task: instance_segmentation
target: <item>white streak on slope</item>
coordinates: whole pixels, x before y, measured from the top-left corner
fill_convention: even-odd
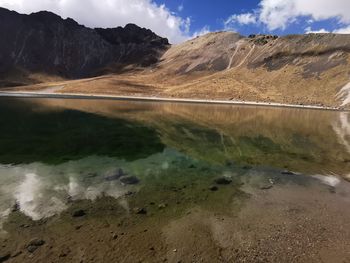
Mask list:
[[[347,84],[337,93],[336,98],[343,101],[341,105],[342,106],[344,106],[350,103],[350,82]]]

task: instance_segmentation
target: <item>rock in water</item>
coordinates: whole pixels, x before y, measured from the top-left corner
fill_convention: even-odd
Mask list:
[[[120,180],[123,184],[132,185],[137,184],[139,183],[139,179],[137,177],[133,176],[124,176],[120,178]]]
[[[295,173],[291,171],[287,170],[285,170],[281,172],[281,174],[286,175],[295,175]]]
[[[127,176],[127,173],[123,173],[125,172],[120,168],[119,168],[110,175],[106,177],[105,178],[106,181],[114,181],[119,179],[123,176]]]
[[[72,214],[73,217],[81,217],[86,215],[86,212],[83,210],[76,210],[78,211],[74,211]]]
[[[158,207],[159,209],[163,209],[167,207],[167,204],[165,203],[161,203],[163,204],[159,204]]]
[[[136,214],[143,214],[143,215],[147,214],[147,210],[144,208],[135,208],[134,210]]]
[[[10,259],[11,255],[10,253],[6,253],[1,255],[0,256],[0,263],[4,262]]]
[[[220,177],[216,179],[213,181],[217,184],[222,185],[227,185],[231,183],[232,181],[232,180],[226,177]]]
[[[210,185],[209,190],[214,191],[218,191],[218,187],[216,186],[211,186]]]
[[[27,247],[27,251],[31,253],[32,253],[36,250],[41,246],[45,244],[45,241],[41,239],[35,238],[36,239],[32,239],[28,244]]]
[[[267,184],[265,185],[261,185],[260,188],[262,190],[267,190],[272,188],[274,186],[271,184]]]

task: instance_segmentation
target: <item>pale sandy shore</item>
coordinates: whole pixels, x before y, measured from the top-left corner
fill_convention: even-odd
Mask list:
[[[244,101],[232,100],[218,100],[196,99],[172,98],[161,97],[143,96],[125,96],[117,95],[95,94],[73,93],[63,93],[41,92],[39,91],[33,92],[7,91],[5,92],[0,92],[0,97],[8,97],[31,98],[49,98],[82,99],[100,99],[123,100],[148,101],[161,102],[195,103],[208,104],[217,104],[240,105],[257,106],[280,107],[296,108],[313,109],[323,110],[344,111],[350,111],[339,107],[331,107],[311,105],[306,105],[288,104],[269,102]]]

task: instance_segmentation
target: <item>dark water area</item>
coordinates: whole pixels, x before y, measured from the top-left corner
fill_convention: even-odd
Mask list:
[[[345,262],[350,259],[350,214],[347,210],[350,199],[350,117],[348,113],[316,110],[243,106],[67,99],[2,99],[0,101],[0,214],[1,239],[0,259],[16,262],[283,262]]]

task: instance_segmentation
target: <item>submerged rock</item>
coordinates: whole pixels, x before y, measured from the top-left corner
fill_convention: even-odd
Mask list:
[[[72,215],[74,217],[81,217],[86,215],[86,212],[83,210],[77,210],[73,212]]]
[[[111,174],[111,175],[106,176],[105,179],[107,181],[114,181],[119,179],[123,176],[127,176],[127,173],[123,173],[125,172],[120,168],[118,169],[112,173]]]
[[[163,209],[167,207],[167,204],[165,203],[161,203],[163,204],[159,204],[158,207],[159,209]]]
[[[247,170],[248,170],[252,169],[252,166],[248,165],[244,165],[242,168],[242,169]]]
[[[273,186],[273,184],[268,184],[260,186],[260,189],[263,190],[267,190],[272,188]]]
[[[274,184],[274,181],[271,179],[269,179],[267,183],[264,184],[264,183],[260,185],[259,189],[260,188],[262,190],[267,190],[272,188]]]
[[[4,262],[10,259],[11,255],[9,252],[8,253],[0,254],[0,263],[3,262]]]
[[[139,183],[139,179],[137,177],[133,176],[122,176],[120,179],[120,180],[123,184],[134,185],[132,184],[137,184]]]
[[[281,172],[281,174],[286,175],[297,175],[293,172],[288,170],[285,170]]]
[[[41,246],[45,244],[45,241],[41,239],[36,238],[34,239],[33,239],[29,242],[27,246],[27,250],[29,253],[33,253],[35,251]]]
[[[135,208],[134,210],[136,214],[147,214],[147,210],[144,208]]]
[[[219,188],[216,186],[211,186],[210,185],[209,190],[214,191],[218,191]]]
[[[218,178],[217,178],[213,181],[217,184],[222,185],[227,185],[231,183],[232,181],[232,180],[226,177],[220,177]]]
[[[226,166],[234,166],[234,161],[230,160],[227,160],[226,162]]]

